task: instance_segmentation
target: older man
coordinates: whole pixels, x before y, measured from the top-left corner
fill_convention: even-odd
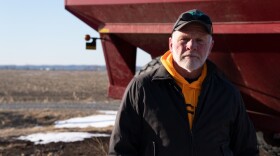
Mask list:
[[[152,155],[163,156],[227,156],[236,155],[253,156],[258,155],[258,151],[255,130],[247,114],[241,97],[239,92],[218,70],[214,64],[207,60],[214,43],[212,36],[213,31],[211,19],[201,11],[194,9],[181,14],[174,25],[171,37],[169,39],[169,50],[161,58],[162,65],[152,71],[134,78],[130,83],[123,98],[111,137],[109,151],[109,155],[139,155],[148,156]]]

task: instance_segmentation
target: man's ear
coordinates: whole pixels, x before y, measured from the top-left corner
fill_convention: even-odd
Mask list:
[[[172,37],[169,37],[169,49],[172,53],[172,45],[173,47],[172,42]]]
[[[214,45],[214,40],[212,38],[210,47],[207,57],[208,57],[212,51],[212,49]]]
[[[211,52],[214,45],[214,40],[212,38],[212,41],[210,50]]]

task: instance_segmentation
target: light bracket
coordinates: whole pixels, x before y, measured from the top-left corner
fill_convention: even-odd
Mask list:
[[[85,40],[89,42],[86,42],[86,49],[89,50],[96,50],[96,41],[97,39],[104,40],[106,39],[102,38],[92,37],[91,36],[87,34],[85,37]],[[90,41],[91,40],[93,41]]]

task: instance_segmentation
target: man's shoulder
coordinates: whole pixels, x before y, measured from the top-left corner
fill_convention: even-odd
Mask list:
[[[142,74],[137,74],[134,76],[134,80],[141,83],[148,82],[152,81],[154,77],[157,73],[159,69],[160,69],[162,65],[159,66],[154,68],[148,71],[142,72],[140,73]]]
[[[226,75],[223,71],[218,68],[215,64],[210,61],[207,61],[207,67],[208,67],[210,71],[209,74],[215,77],[214,79],[216,83],[220,86],[226,87],[228,91],[237,92],[238,90],[237,88],[232,82]]]
[[[165,81],[166,80],[172,79],[172,77],[168,72],[163,65],[159,65],[161,66],[158,66],[149,71],[146,72],[139,75],[136,75],[133,79],[134,83],[139,87],[148,87],[148,88],[152,87],[152,85],[158,84]]]

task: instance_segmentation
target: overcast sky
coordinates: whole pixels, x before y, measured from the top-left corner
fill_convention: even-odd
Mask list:
[[[104,65],[105,61],[100,41],[97,41],[97,50],[94,51],[90,50],[85,50],[85,42],[84,38],[85,34],[90,34],[91,36],[98,37],[98,33],[93,29],[84,23],[76,17],[64,9],[64,0],[29,0],[25,1],[21,0],[1,0],[0,5],[0,65]],[[141,66],[149,62],[150,56],[140,50],[137,55],[137,65]]]

